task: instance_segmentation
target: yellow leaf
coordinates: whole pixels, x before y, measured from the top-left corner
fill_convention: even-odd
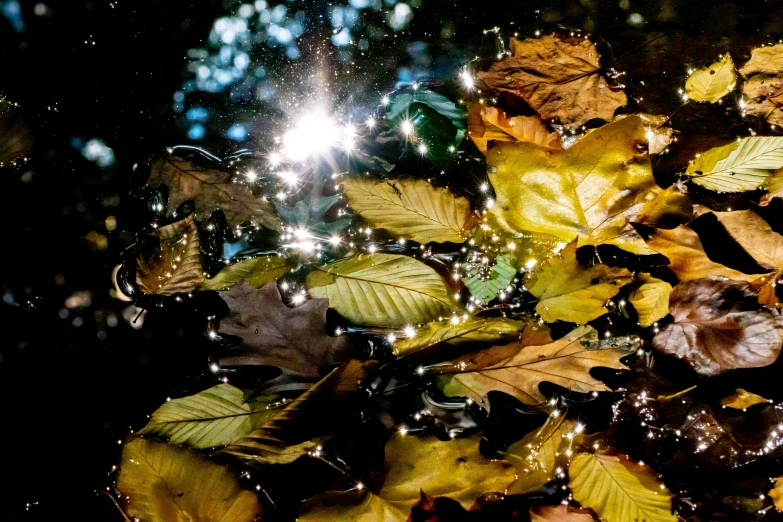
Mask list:
[[[762,188],[768,192],[761,199],[759,203],[760,206],[767,206],[773,198],[779,198],[783,197],[783,169],[779,169],[774,172],[772,176],[767,180]]]
[[[680,191],[676,186],[672,186],[657,194],[654,199],[646,203],[640,210],[634,221],[634,222],[651,226],[668,229],[673,228],[681,224],[688,223],[693,218],[694,210],[693,204],[687,194]]]
[[[675,522],[679,519],[671,513],[671,496],[667,489],[659,482],[656,475],[649,467],[631,462],[625,457],[580,453],[574,459],[569,467],[570,485],[574,499],[584,506],[593,509],[605,522],[628,522],[633,521],[656,522]]]
[[[535,510],[530,512],[530,522],[594,522],[595,520],[588,510],[575,510],[561,504],[556,506],[549,505],[539,506]]]
[[[642,327],[647,327],[664,317],[669,313],[669,298],[672,288],[670,284],[657,278],[652,277],[648,274],[640,274],[641,286],[631,294],[629,301],[637,311],[639,322]]]
[[[771,46],[764,46],[756,48],[751,51],[751,58],[739,71],[745,80],[742,86],[743,99],[741,105],[744,113],[759,117],[772,124],[783,125],[783,85],[781,79],[783,68],[783,43]]]
[[[775,136],[766,137],[748,137],[723,146],[714,148],[700,154],[695,160],[691,161],[685,173],[693,182],[710,190],[721,192],[742,192],[756,190],[762,187],[773,172],[783,167],[783,137]]]
[[[672,142],[674,133],[672,128],[663,126],[669,121],[669,117],[665,115],[655,115],[644,113],[637,113],[635,114],[624,114],[615,116],[615,121],[631,116],[635,116],[639,117],[644,126],[648,143],[649,154],[653,155],[662,153]]]
[[[773,488],[768,492],[768,496],[772,498],[775,506],[779,511],[783,511],[783,476],[782,476],[775,479],[775,484]]]
[[[620,288],[632,280],[631,272],[623,268],[610,267],[602,264],[585,267],[579,265],[576,256],[577,245],[575,241],[565,247],[560,256],[549,259],[533,276],[527,286],[530,293],[540,300],[535,310],[546,322],[553,322],[559,320],[584,324],[607,313],[604,303],[618,293]]]
[[[224,268],[213,277],[207,280],[199,286],[198,290],[209,290],[224,291],[229,289],[239,282],[243,280],[255,288],[259,288],[269,282],[275,281],[288,272],[287,261],[283,256],[264,256],[242,260]]]
[[[416,332],[415,336],[398,341],[393,344],[393,351],[395,355],[402,357],[421,352],[426,349],[439,344],[452,346],[468,342],[497,342],[503,340],[513,340],[525,327],[527,323],[523,321],[503,318],[489,318],[485,319],[472,317],[467,320],[456,325],[448,321],[432,322]]]
[[[734,393],[721,400],[721,405],[728,408],[745,410],[746,408],[759,404],[772,402],[769,400],[740,388],[738,388]]]
[[[253,522],[262,516],[262,509],[254,493],[240,488],[234,472],[223,466],[185,449],[158,442],[137,438],[124,446],[117,487],[124,500],[127,515],[141,522],[191,522],[197,520],[201,522]]]
[[[698,69],[691,73],[686,82],[685,88],[688,98],[698,102],[707,102],[714,103],[733,90],[736,85],[736,72],[730,55],[727,53],[719,60],[706,67]]]
[[[528,142],[551,148],[562,148],[559,135],[555,132],[550,133],[543,121],[537,116],[519,116],[508,118],[503,111],[494,107],[475,104],[469,104],[468,109],[468,135],[482,153],[486,154],[488,141],[505,141],[516,142],[521,141]]]
[[[566,242],[579,238],[579,244],[612,244],[636,254],[650,254],[643,241],[630,224],[644,203],[653,200],[659,191],[652,174],[644,128],[639,117],[628,117],[594,130],[566,150],[554,150],[529,143],[498,142],[487,154],[489,178],[495,190],[496,200],[490,211],[502,227],[516,233],[545,235]]]
[[[354,179],[344,179],[342,184],[351,207],[372,225],[386,230],[391,234],[421,243],[438,242],[464,243],[467,235],[466,225],[470,225],[469,217],[471,213],[469,202],[466,198],[456,196],[444,188],[436,188],[423,180],[394,180]]]

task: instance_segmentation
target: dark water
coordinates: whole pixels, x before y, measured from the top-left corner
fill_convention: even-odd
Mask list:
[[[108,472],[119,459],[120,441],[131,427],[137,428],[167,396],[194,393],[211,385],[202,337],[174,314],[164,320],[152,313],[134,326],[135,308],[110,296],[110,272],[142,224],[140,204],[127,194],[132,166],[168,145],[191,143],[223,155],[241,148],[262,148],[311,87],[303,80],[317,70],[329,74],[336,105],[345,113],[361,115],[397,82],[431,78],[448,79],[473,56],[490,57],[497,52],[496,26],[503,37],[560,27],[588,32],[615,69],[628,71],[628,94],[639,99],[646,112],[671,114],[681,104],[676,92],[683,84],[688,66],[700,66],[727,50],[741,64],[755,45],[777,41],[783,34],[783,2],[648,1],[505,1],[490,2],[422,0],[400,13],[396,32],[369,8],[338,16],[359,16],[350,36],[367,42],[367,50],[338,46],[347,20],[332,25],[335,8],[350,2],[274,2],[254,7],[274,18],[277,4],[287,7],[278,25],[301,35],[290,40],[285,33],[269,36],[269,23],[249,31],[265,35],[253,45],[236,43],[241,34],[220,43],[208,43],[216,19],[238,14],[240,2],[192,2],[146,0],[21,2],[0,1],[0,91],[19,104],[36,140],[29,163],[22,168],[1,170],[0,253],[0,465],[4,486],[0,495],[0,520],[119,520],[110,502],[95,493],[109,482]],[[690,138],[654,165],[658,176],[672,175],[695,151],[731,139],[748,126],[742,122],[727,126],[718,116],[726,109],[714,106],[683,109],[674,125]],[[201,73],[198,59],[220,65]],[[371,36],[379,27],[392,36],[378,40]],[[220,47],[230,47],[224,64],[218,59]],[[236,70],[238,77],[223,85],[220,79]]]

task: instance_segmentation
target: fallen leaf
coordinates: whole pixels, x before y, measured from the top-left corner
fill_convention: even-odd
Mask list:
[[[665,150],[672,142],[674,134],[674,130],[670,127],[663,126],[670,120],[669,116],[663,115],[655,115],[644,113],[637,113],[633,114],[623,114],[615,116],[615,121],[631,116],[639,117],[643,124],[648,142],[648,152],[652,155],[659,154]]]
[[[241,281],[245,281],[255,289],[277,280],[288,272],[287,259],[281,256],[272,255],[270,256],[263,256],[242,260],[224,268],[213,277],[205,281],[199,286],[198,290],[226,291]]]
[[[644,204],[655,198],[660,190],[654,180],[646,147],[645,132],[639,117],[627,117],[589,133],[566,150],[554,150],[528,143],[497,142],[487,153],[489,178],[496,193],[496,201],[489,211],[503,228],[516,233],[544,235],[568,242],[578,238],[580,244],[612,244],[636,254],[650,254],[643,241],[630,224]]]
[[[783,137],[768,136],[766,137],[747,137],[723,146],[714,148],[702,153],[689,163],[685,173],[693,182],[710,190],[721,192],[742,192],[760,189],[773,172],[783,167]]]
[[[494,263],[490,268],[482,264],[482,273],[476,274],[464,279],[463,282],[475,299],[482,303],[486,303],[494,299],[510,285],[517,274],[518,270],[517,264],[515,259],[509,256],[504,255],[500,255],[495,258]]]
[[[675,184],[657,194],[654,199],[646,203],[639,211],[634,220],[635,223],[643,224],[659,228],[670,229],[689,222],[694,218],[694,207],[688,195],[680,190]]]
[[[421,243],[438,242],[463,243],[467,238],[469,218],[471,214],[470,205],[466,198],[456,196],[445,188],[436,188],[424,180],[395,180],[345,179],[342,184],[351,207],[373,226],[387,230],[391,234]]]
[[[448,286],[434,270],[422,262],[407,256],[388,254],[373,254],[355,257],[316,268],[307,278],[307,289],[312,296],[329,299],[329,306],[351,321],[360,324],[395,328],[427,322],[447,314],[452,308],[452,298]]]
[[[381,485],[366,492],[351,493],[327,492],[310,499],[305,505],[297,521],[304,522],[331,520],[368,522],[373,521],[404,522],[408,519],[411,509],[421,498],[421,492],[434,497],[449,497],[469,509],[484,493],[504,491],[506,486],[514,481],[516,469],[506,461],[486,459],[479,451],[480,434],[467,438],[459,438],[443,442],[432,436],[414,436],[397,434],[387,443],[385,453],[386,471]]]
[[[728,408],[744,410],[752,406],[759,404],[773,402],[768,399],[766,399],[756,394],[752,393],[738,387],[734,393],[726,397],[720,401],[721,405]]]
[[[240,488],[234,472],[223,466],[185,449],[159,442],[137,438],[124,445],[117,487],[123,499],[127,516],[143,522],[161,521],[172,522],[191,522],[195,520],[202,522],[250,522],[262,519],[263,511],[254,493]]]
[[[539,506],[530,512],[530,522],[594,522],[595,520],[591,514],[586,510],[575,509],[561,504],[556,506]]]
[[[700,68],[691,73],[686,81],[685,87],[685,91],[688,98],[698,102],[704,102],[715,103],[735,88],[737,79],[734,65],[729,53],[725,53],[720,60],[706,67]]]
[[[652,341],[653,346],[659,350],[686,360],[699,373],[710,376],[717,375],[731,369],[764,367],[772,364],[777,358],[783,345],[783,323],[778,313],[753,305],[758,299],[748,283],[711,277],[678,284],[671,293],[669,309],[674,321],[659,332]]]
[[[771,202],[773,198],[779,198],[783,197],[783,169],[778,169],[767,179],[762,188],[768,192],[760,198],[759,205],[762,206],[768,206]]]
[[[771,497],[775,506],[779,511],[783,511],[783,476],[782,476],[775,479],[775,484],[773,488],[766,494]]]
[[[742,90],[743,95],[741,107],[745,113],[759,117],[772,124],[783,125],[783,79],[781,73],[783,69],[783,44],[759,47],[751,50],[751,58],[739,71],[744,79]]]
[[[494,62],[487,71],[477,73],[477,79],[484,88],[494,93],[509,92],[522,98],[545,119],[555,119],[567,128],[576,128],[595,118],[611,121],[616,109],[627,104],[626,94],[620,90],[613,90],[601,74],[602,70],[599,63],[599,54],[594,44],[585,38],[551,34],[536,38],[528,38],[522,41],[511,37],[510,44],[511,56],[501,61]]]
[[[584,453],[578,453],[569,466],[570,486],[575,500],[585,507],[592,508],[605,522],[625,522],[634,521],[657,522],[676,522],[679,518],[672,513],[671,493],[659,482],[657,475],[647,466],[631,462],[624,456],[614,456]]]
[[[289,308],[283,302],[276,284],[270,283],[257,290],[242,282],[228,291],[219,293],[230,309],[229,316],[220,321],[219,333],[242,337],[242,342],[221,355],[219,363],[226,366],[247,365],[269,365],[281,368],[284,373],[275,383],[313,381],[320,377],[318,368],[349,359],[351,354],[350,340],[344,336],[333,337],[326,334],[325,326],[328,303],[325,299],[312,299],[295,308]]]
[[[18,104],[11,102],[0,95],[0,168],[7,166],[14,166],[25,162],[29,153],[32,149],[34,141],[32,132],[29,126],[19,114]]]
[[[602,264],[585,267],[580,266],[576,258],[577,244],[573,241],[563,249],[560,255],[549,259],[534,273],[527,285],[528,291],[540,300],[535,309],[544,321],[549,322],[560,320],[584,324],[603,315],[608,311],[603,305],[618,293],[621,287],[632,281],[632,274],[626,269],[606,266]]]
[[[494,107],[476,104],[468,104],[468,135],[482,153],[487,154],[487,143],[491,141],[530,142],[546,147],[561,149],[562,147],[559,134],[549,131],[541,119],[537,116],[523,116],[507,117],[503,111]]]
[[[735,241],[763,267],[771,270],[783,268],[783,236],[772,230],[771,226],[760,216],[752,210],[743,210],[728,212],[712,212]]]
[[[205,280],[200,257],[200,241],[194,216],[192,214],[184,219],[159,228],[152,232],[148,238],[144,238],[147,244],[153,248],[152,253],[145,253],[146,246],[143,242],[136,260],[136,282],[142,292],[153,295],[170,295],[191,292],[200,286]]]
[[[323,181],[321,177],[316,176],[312,182],[309,191],[291,206],[285,205],[276,201],[274,203],[275,209],[288,227],[289,231],[294,232],[305,230],[311,235],[332,237],[337,235],[349,226],[352,220],[350,216],[344,217],[331,221],[327,221],[327,212],[342,199],[339,194],[328,196],[323,196]]]
[[[219,208],[223,211],[229,225],[233,228],[247,221],[264,226],[273,230],[281,230],[280,220],[275,213],[272,203],[264,197],[253,194],[249,185],[235,178],[234,174],[213,168],[202,167],[187,159],[173,154],[163,153],[150,163],[150,176],[146,183],[146,187],[153,188],[165,184],[168,188],[168,210],[173,211],[184,201],[193,200],[197,212],[206,217]]]
[[[672,288],[670,284],[657,278],[652,277],[648,274],[642,274],[638,277],[641,284],[629,297],[629,302],[633,305],[637,312],[640,326],[647,327],[666,316],[669,312],[669,299]]]
[[[619,360],[639,348],[639,340],[632,337],[600,339],[598,333],[591,326],[581,326],[557,341],[539,346],[526,345],[521,342],[489,348],[480,353],[481,357],[465,357],[452,361],[440,373],[453,374],[441,381],[445,393],[450,396],[466,396],[477,402],[485,402],[489,391],[495,390],[508,393],[527,405],[537,405],[547,399],[539,390],[539,384],[544,381],[556,384],[574,392],[587,393],[594,391],[611,391],[608,387],[590,375],[590,370],[595,367],[604,367],[616,369],[627,369]],[[492,355],[495,351],[500,353],[504,360]],[[488,361],[493,364],[484,366]]]

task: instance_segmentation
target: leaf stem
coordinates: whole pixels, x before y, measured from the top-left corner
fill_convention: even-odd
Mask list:
[[[668,401],[674,399],[687,393],[688,393],[698,387],[696,386],[698,385],[694,385],[684,390],[678,392],[674,394],[666,396],[660,396],[660,394],[657,398],[658,401]]]

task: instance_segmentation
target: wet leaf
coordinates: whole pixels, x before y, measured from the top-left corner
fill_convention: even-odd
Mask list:
[[[220,321],[219,333],[241,337],[243,342],[223,353],[219,360],[220,364],[228,366],[245,365],[271,365],[283,369],[284,375],[274,382],[314,381],[319,378],[318,368],[349,359],[352,352],[349,338],[342,336],[333,337],[326,334],[325,326],[328,303],[323,299],[312,299],[295,308],[285,306],[275,283],[269,283],[256,291],[246,283],[242,283],[225,292],[219,293],[230,309],[230,316]]]
[[[421,104],[426,106],[448,119],[457,131],[455,139],[458,142],[462,140],[467,129],[465,108],[456,104],[447,97],[431,90],[422,88],[411,89],[394,96],[386,111],[386,116],[390,121],[399,120],[410,115],[412,105]]]
[[[640,326],[647,327],[666,316],[669,312],[669,299],[672,288],[670,284],[659,279],[649,276],[649,274],[641,274],[639,278],[641,286],[633,292],[629,298],[629,302],[633,305],[637,312]]]
[[[659,480],[657,476],[649,467],[631,462],[624,456],[615,456],[581,453],[574,458],[569,468],[570,486],[575,500],[585,507],[592,508],[605,522],[626,522],[635,520],[649,522],[676,522],[679,518],[671,513],[671,495]]]
[[[594,522],[595,520],[591,514],[586,510],[575,509],[561,504],[557,506],[540,506],[530,512],[530,522]]]
[[[551,34],[536,38],[528,38],[521,41],[511,37],[510,44],[511,56],[492,64],[488,70],[477,74],[477,79],[485,88],[494,93],[509,92],[522,98],[545,119],[554,119],[568,128],[576,128],[595,118],[611,121],[616,109],[627,104],[626,95],[620,90],[613,90],[601,74],[598,51],[593,43],[583,38]]]
[[[284,205],[278,202],[274,202],[275,209],[289,228],[293,230],[306,230],[309,234],[319,236],[335,236],[347,228],[351,223],[351,217],[339,218],[333,221],[327,221],[327,214],[332,207],[339,202],[341,198],[339,194],[328,196],[323,196],[323,181],[319,176],[312,182],[309,191],[291,206]]]
[[[243,391],[228,384],[220,384],[192,396],[172,400],[165,403],[153,413],[151,419],[138,434],[165,438],[172,444],[186,445],[199,449],[209,448],[229,444],[249,434],[256,426],[277,413],[280,409],[270,402],[256,401],[246,404]]]
[[[648,152],[652,155],[659,154],[665,150],[672,142],[674,134],[674,130],[670,127],[663,126],[669,121],[669,117],[665,115],[656,115],[644,113],[637,113],[635,114],[623,114],[615,116],[615,120],[619,120],[631,116],[636,116],[642,121],[648,142]]]
[[[457,197],[446,188],[436,188],[424,180],[397,180],[345,179],[342,183],[351,207],[373,226],[387,230],[391,234],[421,243],[440,242],[462,243],[466,240],[471,212],[468,200],[462,197]]]
[[[773,488],[766,494],[771,497],[775,506],[779,511],[783,511],[783,476],[782,476],[775,479],[775,483]]]
[[[207,290],[224,291],[229,289],[241,281],[245,281],[254,288],[259,288],[270,282],[274,282],[288,272],[287,259],[281,256],[273,255],[246,259],[225,267],[213,277],[199,285],[198,290]]]
[[[783,43],[771,46],[764,46],[756,48],[751,51],[751,58],[739,71],[745,80],[742,86],[743,101],[741,105],[745,113],[759,117],[772,124],[783,125],[783,62]]]
[[[747,137],[723,146],[714,148],[700,154],[695,160],[691,161],[685,173],[693,182],[710,190],[721,192],[742,192],[756,190],[762,187],[772,173],[783,166],[783,137],[770,136],[768,137]]]
[[[540,300],[535,310],[546,322],[553,322],[559,320],[584,324],[607,313],[604,303],[618,293],[620,288],[632,280],[631,272],[623,268],[610,267],[602,264],[585,267],[580,266],[576,257],[576,240],[567,246],[558,257],[551,258],[536,271],[527,285],[529,292]]]
[[[298,522],[337,520],[349,522],[364,521],[404,522],[408,519],[411,509],[421,498],[421,492],[434,497],[448,497],[460,503],[464,508],[470,508],[479,497],[486,493],[503,492],[508,484],[514,481],[516,470],[510,463],[500,460],[490,460],[481,455],[478,448],[480,435],[443,442],[432,436],[404,436],[397,434],[387,443],[385,453],[386,472],[382,484],[366,492],[349,493],[329,492],[318,495],[307,502],[298,518]]]
[[[715,103],[735,88],[736,84],[736,73],[733,62],[729,53],[725,53],[720,60],[705,67],[696,70],[686,79],[685,90],[688,98],[698,102],[704,102]]]
[[[474,275],[468,278],[464,279],[464,283],[470,292],[472,296],[482,303],[486,303],[498,297],[499,293],[511,284],[517,273],[518,269],[516,260],[509,256],[501,255],[496,257],[494,263],[486,276],[478,275]]]
[[[762,266],[771,270],[783,268],[783,236],[772,230],[771,226],[760,216],[751,210],[727,212],[717,212],[713,213],[735,241]]]
[[[233,228],[247,221],[275,230],[281,230],[281,225],[272,205],[266,198],[253,194],[249,185],[234,178],[233,174],[212,168],[205,168],[179,156],[164,153],[152,162],[147,187],[153,188],[165,183],[169,190],[168,209],[172,211],[185,201],[192,200],[198,212],[205,218],[218,209],[222,210],[229,225]]]
[[[12,166],[23,163],[33,147],[33,135],[31,129],[19,114],[18,104],[11,102],[0,95],[0,168],[7,166]]]
[[[646,203],[640,210],[634,221],[636,223],[667,229],[675,228],[676,226],[690,222],[693,218],[694,214],[693,204],[687,194],[683,192],[675,185],[662,191],[652,200]]]
[[[725,407],[744,410],[752,406],[759,404],[771,402],[771,401],[760,396],[740,388],[738,388],[734,393],[726,397],[720,401],[721,405]]]
[[[191,292],[200,286],[205,280],[200,257],[200,242],[196,224],[193,214],[184,219],[159,228],[150,234],[154,248],[151,254],[145,255],[144,247],[137,258],[136,275],[136,283],[145,294],[166,295]]]
[[[158,442],[138,438],[124,445],[117,487],[123,498],[127,515],[141,522],[190,522],[196,520],[206,522],[250,522],[261,519],[263,512],[254,493],[240,488],[234,472],[225,467],[185,449]]]
[[[486,154],[488,141],[530,142],[546,147],[561,149],[562,147],[559,134],[549,131],[541,119],[537,116],[521,116],[509,117],[501,110],[494,107],[470,103],[468,115],[468,135],[482,153]]]
[[[733,369],[769,366],[776,360],[783,345],[783,323],[777,312],[754,305],[757,301],[757,295],[747,283],[711,277],[678,284],[671,293],[669,309],[674,321],[656,335],[652,343],[655,348],[686,360],[698,373],[711,376]]]
[[[554,150],[528,143],[497,143],[488,151],[487,160],[490,181],[496,192],[496,200],[490,211],[502,227],[512,232],[542,235],[569,242],[579,237],[579,244],[612,244],[636,254],[650,254],[644,242],[630,224],[644,204],[654,199],[660,191],[653,178],[646,143],[645,132],[639,117],[628,117],[602,127],[590,133],[566,150]],[[646,146],[640,153],[639,146]]]
[[[448,368],[441,372],[454,374],[442,380],[444,392],[451,396],[460,395],[469,397],[478,402],[484,402],[489,391],[496,390],[510,394],[526,404],[535,405],[545,401],[546,397],[539,391],[539,384],[544,381],[553,383],[575,392],[610,391],[603,383],[590,375],[590,370],[595,367],[604,367],[616,369],[627,369],[619,360],[639,347],[639,340],[634,338],[600,339],[598,333],[592,327],[582,326],[556,341],[541,346],[525,345],[524,340],[506,345],[492,347],[476,354],[451,361]],[[492,352],[499,352],[496,357]]]
[[[424,263],[407,256],[387,254],[373,254],[355,257],[316,268],[307,278],[307,287],[310,294],[315,297],[327,298],[330,306],[346,318],[358,324],[388,327],[399,327],[431,321],[449,312],[452,308],[452,299],[447,285],[435,271]]]
[[[762,188],[767,191],[767,194],[763,195],[759,202],[759,206],[767,206],[771,202],[773,198],[779,198],[783,197],[783,169],[778,169],[765,183]]]

